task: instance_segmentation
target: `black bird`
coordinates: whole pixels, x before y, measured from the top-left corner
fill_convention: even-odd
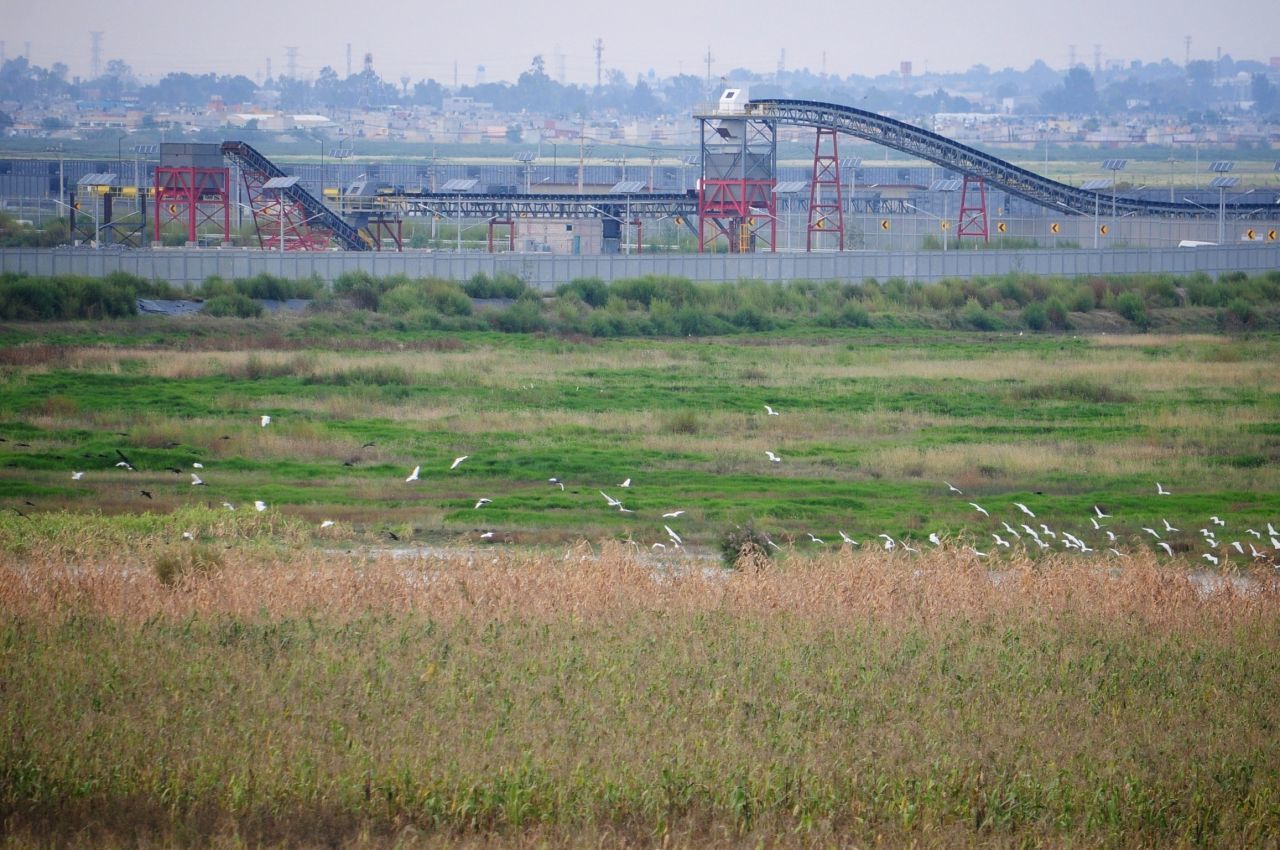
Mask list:
[[[360,447],[363,448],[361,449],[375,446],[375,442],[374,441],[370,441],[365,443]]]
[[[142,495],[148,499],[153,499],[152,493],[146,490],[140,490],[141,495]]]
[[[349,459],[345,461],[341,464],[345,467],[353,467],[355,464],[355,460]]]
[[[181,474],[182,470],[178,468],[174,467],[167,467],[167,470],[175,474]]]
[[[393,532],[389,531],[387,533],[393,541],[400,541],[400,537]]]
[[[125,437],[129,436],[127,432],[115,432],[115,435],[123,437]]]
[[[14,443],[15,447],[30,447],[30,444],[25,442],[21,442],[17,443]]]
[[[22,512],[16,508],[9,506],[10,511],[11,510],[20,517],[24,518],[28,518],[27,515]]]
[[[0,442],[8,442],[7,438],[0,437]]]
[[[232,438],[228,435],[223,435],[218,438],[221,440],[229,440]]]
[[[32,507],[36,507],[34,503],[28,500],[24,500],[24,505]]]

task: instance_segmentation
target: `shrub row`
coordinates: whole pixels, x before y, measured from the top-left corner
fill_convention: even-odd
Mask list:
[[[14,321],[37,321],[116,318],[135,315],[137,311],[136,300],[140,298],[161,298],[176,297],[174,290],[166,283],[149,281],[124,272],[114,272],[101,279],[66,275],[36,278],[10,273],[0,274],[0,319]]]
[[[921,326],[991,331],[1013,328],[1037,330],[1069,329],[1077,316],[1105,308],[1141,329],[1151,326],[1153,310],[1183,307],[1210,308],[1220,328],[1254,328],[1276,318],[1274,305],[1280,302],[1280,269],[1262,275],[1228,274],[1215,281],[1208,276],[1140,275],[1083,279],[1007,275],[916,284],[897,277],[889,280],[696,283],[681,277],[651,275],[607,283],[595,278],[576,279],[556,288],[554,298],[543,298],[513,275],[476,275],[464,282],[397,275],[379,278],[362,271],[344,273],[330,289],[317,279],[294,281],[263,274],[231,282],[210,277],[195,294],[207,298],[207,315],[253,317],[262,313],[258,300],[312,299],[316,310],[335,310],[344,306],[382,315],[382,321],[403,329],[465,330],[492,329],[513,334],[546,331],[604,336],[700,336],[801,327],[847,328]],[[14,321],[132,316],[136,297],[180,297],[167,285],[117,273],[102,279],[0,276],[0,318]]]

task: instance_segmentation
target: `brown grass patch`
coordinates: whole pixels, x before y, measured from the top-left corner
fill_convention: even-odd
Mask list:
[[[1126,560],[1083,563],[1073,556],[1053,556],[1033,561],[1013,557],[993,572],[987,563],[963,551],[935,550],[920,556],[849,550],[812,556],[790,555],[783,568],[705,573],[695,559],[674,572],[655,572],[655,561],[621,543],[606,543],[597,549],[582,542],[557,555],[506,550],[444,551],[440,556],[399,558],[376,552],[354,554],[227,549],[220,570],[184,578],[175,589],[157,580],[146,567],[147,555],[69,565],[54,554],[0,555],[0,609],[13,616],[49,615],[71,607],[126,620],[214,615],[292,617],[319,611],[328,616],[354,616],[370,612],[429,612],[431,616],[511,619],[570,616],[605,619],[622,611],[729,611],[748,616],[893,617],[920,619],[1006,615],[1138,621],[1167,630],[1280,616],[1280,581],[1264,573],[1248,593],[1227,582],[1207,593],[1183,571],[1164,567],[1149,553],[1136,553]]]

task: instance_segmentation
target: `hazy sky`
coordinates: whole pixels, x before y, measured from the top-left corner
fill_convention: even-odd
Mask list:
[[[450,2],[383,0],[365,3],[228,0],[114,0],[0,0],[0,34],[8,58],[21,54],[29,40],[32,63],[44,66],[64,60],[74,76],[89,74],[91,30],[102,30],[102,62],[119,57],[144,77],[175,71],[263,74],[269,56],[274,74],[286,71],[286,46],[298,46],[297,75],[309,79],[327,64],[345,74],[347,42],[351,44],[353,69],[359,71],[364,52],[373,53],[375,69],[386,79],[432,77],[449,85],[456,65],[459,83],[474,83],[481,64],[488,80],[514,80],[541,53],[551,77],[559,77],[561,53],[566,82],[595,82],[594,39],[604,40],[603,67],[622,69],[629,77],[652,69],[662,76],[682,72],[704,77],[709,46],[716,77],[737,66],[770,72],[785,48],[787,68],[822,69],[838,75],[895,72],[902,60],[912,60],[916,72],[964,70],[975,64],[1023,68],[1039,57],[1055,68],[1066,67],[1070,43],[1076,45],[1077,59],[1092,66],[1094,45],[1101,45],[1102,59],[1183,60],[1185,35],[1192,35],[1191,59],[1213,59],[1218,48],[1234,57],[1264,60],[1280,53],[1280,4],[1272,0],[1223,8],[1189,0],[1085,0],[1004,4],[941,0],[850,4],[751,0],[715,4],[693,0],[601,3],[597,0]]]

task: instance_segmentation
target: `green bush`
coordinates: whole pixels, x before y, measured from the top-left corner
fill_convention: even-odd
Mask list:
[[[235,280],[235,290],[250,298],[282,301],[300,298],[312,298],[323,285],[315,279],[293,280],[281,278],[265,273],[261,273],[250,278]]]
[[[263,309],[261,305],[252,299],[240,293],[234,293],[227,295],[220,295],[209,299],[204,303],[203,313],[210,316],[221,317],[254,318],[261,316]]]
[[[1073,288],[1068,305],[1071,311],[1084,313],[1091,312],[1097,305],[1095,293],[1093,289],[1088,285],[1084,285]]]
[[[542,315],[537,304],[527,301],[519,301],[491,315],[491,321],[495,329],[508,333],[527,333],[547,330],[547,321]]]
[[[561,297],[577,296],[582,302],[593,308],[600,308],[605,306],[609,297],[608,286],[601,280],[597,278],[578,278],[556,287],[556,295]]]
[[[1238,297],[1231,300],[1226,309],[1228,316],[1237,323],[1246,327],[1254,323],[1256,316],[1256,310],[1250,303],[1243,298]]]
[[[666,301],[676,308],[699,303],[697,287],[686,278],[654,275],[647,275],[639,278],[622,279],[613,283],[609,288],[610,295],[647,308],[655,298]]]
[[[119,318],[137,314],[136,300],[140,297],[173,297],[177,294],[165,283],[152,282],[124,272],[115,272],[101,278],[62,276],[36,278],[10,273],[0,275],[0,319],[22,321]]]
[[[336,295],[349,299],[357,309],[377,311],[382,295],[393,287],[384,279],[378,279],[369,273],[361,270],[343,272],[334,282],[333,290]]]
[[[485,299],[503,298],[516,299],[523,295],[527,289],[526,284],[514,275],[506,272],[498,272],[492,279],[482,272],[478,272],[461,286],[466,295],[472,298]]]
[[[1147,319],[1146,305],[1141,295],[1136,292],[1130,291],[1119,294],[1114,300],[1114,310],[1127,320],[1142,325]]]
[[[975,330],[986,331],[998,330],[1002,325],[998,318],[991,313],[975,300],[971,300],[960,314],[961,320],[964,325]]]
[[[819,318],[819,323],[829,327],[865,328],[872,325],[871,317],[867,310],[859,304],[850,302],[845,304],[838,312],[831,310],[824,312]]]
[[[731,570],[741,566],[752,565],[758,567],[772,561],[772,548],[768,536],[749,525],[744,527],[736,525],[721,536],[718,545],[724,565]]]
[[[421,283],[425,302],[430,307],[442,315],[449,316],[468,316],[474,311],[470,299],[460,286],[450,281],[436,280],[426,280]]]
[[[1036,331],[1041,331],[1045,329],[1049,326],[1049,322],[1046,310],[1042,303],[1032,303],[1024,307],[1022,311],[1022,319],[1029,329]]]
[[[1060,329],[1067,329],[1069,325],[1068,311],[1062,300],[1055,296],[1048,299],[1044,302],[1044,308],[1048,322],[1054,327]]]

